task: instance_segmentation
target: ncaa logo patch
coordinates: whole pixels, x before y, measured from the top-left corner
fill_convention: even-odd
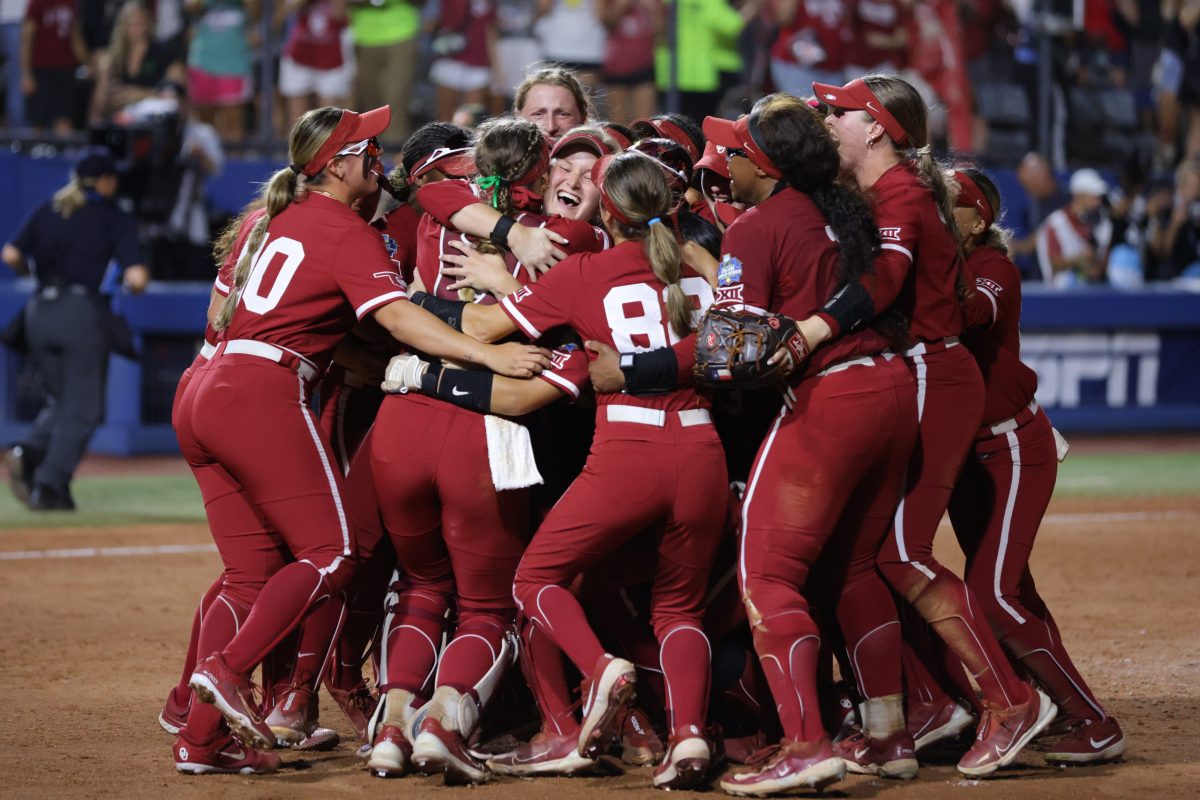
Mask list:
[[[388,253],[389,257],[394,257],[398,249],[398,243],[388,234],[384,233],[382,236],[383,242]]]
[[[717,273],[718,281],[718,286],[729,286],[735,283],[740,283],[742,279],[743,269],[742,262],[737,258],[729,254],[724,254]]]

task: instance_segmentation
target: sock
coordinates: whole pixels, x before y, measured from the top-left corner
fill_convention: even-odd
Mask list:
[[[816,684],[816,672],[820,641],[816,626],[807,615],[794,613],[765,620],[753,628],[754,645],[777,707],[785,739],[800,742],[816,741],[825,735],[822,724]],[[786,623],[786,629],[772,630],[776,623]]]
[[[196,653],[205,654],[220,652],[234,637],[251,610],[222,591],[216,598],[203,618]],[[222,716],[215,706],[205,703],[194,703],[189,712],[186,726],[181,732],[181,737],[197,746],[211,743],[227,731]]]
[[[711,671],[711,650],[707,637],[699,628],[691,626],[678,626],[667,632],[663,637],[660,649],[660,661],[669,699],[668,722],[672,734],[692,728],[702,730],[706,723]]]
[[[176,701],[185,706],[189,703],[191,690],[189,686],[190,677],[194,671],[197,657],[200,634],[203,618],[220,592],[224,584],[223,572],[204,593],[194,615],[193,623],[180,681],[173,690]]]
[[[1077,669],[1063,645],[1056,626],[1047,611],[1047,620],[1029,620],[1015,629],[1003,640],[1004,644],[1024,665],[1055,702],[1065,719],[1087,719],[1102,721],[1107,718],[1106,713]]]
[[[560,735],[578,736],[579,724],[575,716],[571,693],[565,670],[564,656],[560,648],[530,621],[524,620],[520,629],[521,642],[520,661],[522,672],[539,708],[542,717],[544,730]]]
[[[505,626],[502,622],[492,617],[475,616],[462,619],[451,642],[447,645],[440,658],[436,681],[437,686],[449,686],[467,695],[492,667],[500,653]]]
[[[589,675],[605,651],[590,626],[577,599],[564,587],[556,585],[531,586],[518,583],[517,590],[521,599],[523,611],[530,620],[540,626],[545,634],[555,642],[585,676]]]
[[[403,689],[426,699],[431,691],[450,598],[446,594],[420,589],[405,589],[400,594],[398,600],[385,621],[384,638],[382,645],[384,656],[381,666],[381,690]]]
[[[222,653],[230,667],[234,672],[249,673],[290,632],[297,626],[310,606],[328,594],[324,579],[317,568],[310,563],[299,561],[286,565],[270,578],[259,594],[244,624]]]

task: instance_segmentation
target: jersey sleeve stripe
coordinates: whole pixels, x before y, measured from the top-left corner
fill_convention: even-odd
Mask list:
[[[368,313],[379,307],[395,300],[406,299],[408,295],[403,291],[393,291],[379,296],[360,305],[356,310],[356,317],[360,320]]]
[[[989,290],[977,285],[976,289],[988,298],[992,307],[992,324],[994,325],[998,317],[998,309],[997,300],[994,294]]]
[[[579,387],[562,376],[552,371],[543,371],[536,376],[545,380],[576,399],[580,396],[581,391]]]
[[[882,243],[881,249],[893,250],[904,254],[910,262],[914,261],[912,252],[908,249],[900,245],[891,243]]]
[[[230,287],[225,284],[218,275],[218,277],[214,279],[214,287],[219,294],[228,295],[230,291]]]
[[[532,325],[528,320],[516,307],[510,298],[506,296],[499,301],[501,307],[523,331],[524,333],[532,339],[536,339],[542,337],[542,332]]]

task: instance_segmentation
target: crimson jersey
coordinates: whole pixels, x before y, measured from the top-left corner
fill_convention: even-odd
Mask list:
[[[569,343],[554,349],[551,353],[551,366],[535,376],[558,389],[573,402],[579,398],[583,390],[590,385],[587,353],[581,345]]]
[[[344,13],[339,13],[330,0],[308,0],[296,15],[295,20],[284,48],[284,55],[299,64],[318,70],[332,70],[343,66],[342,33],[350,23]]]
[[[846,64],[846,56],[852,44],[853,34],[845,0],[796,0],[793,19],[781,21],[781,28],[770,51],[771,58],[805,67],[833,71],[841,70]]]
[[[868,41],[868,36],[874,34],[890,36],[909,25],[911,13],[899,0],[858,0],[854,3],[855,45],[851,59],[854,64],[870,69],[882,65],[890,65],[894,71],[905,67],[907,46],[902,44],[898,47],[890,48],[877,47]]]
[[[722,242],[723,255],[719,266],[715,302],[718,307],[762,313],[781,313],[796,319],[804,319],[819,309],[838,287],[839,250],[831,228],[809,196],[792,188],[784,188],[744,213],[726,231]],[[813,374],[833,364],[856,356],[881,353],[887,346],[886,340],[873,330],[867,329],[839,339],[815,352],[806,365],[805,375]]]
[[[943,222],[931,190],[922,185],[913,165],[907,162],[895,165],[882,175],[870,189],[875,219],[880,229],[882,251],[875,261],[874,276],[865,276],[860,280],[870,293],[878,314],[895,304],[908,320],[912,337],[919,341],[934,341],[960,334],[963,329],[962,311],[957,298],[956,282],[959,266],[956,240]],[[837,327],[828,316],[822,315],[836,331]]]
[[[418,227],[422,216],[409,204],[402,204],[374,223],[373,227],[380,231],[389,256],[396,264],[406,284],[412,282],[417,260],[417,249]]]
[[[603,342],[623,353],[642,352],[675,344],[679,339],[670,325],[666,302],[666,285],[655,276],[640,242],[627,241],[601,253],[573,255],[563,260],[538,280],[501,300],[500,306],[527,336],[535,340],[551,328],[562,325],[570,326],[585,339]],[[598,405],[630,405],[670,411],[710,407],[707,398],[688,387],[661,396],[639,397],[619,393],[598,395]],[[707,281],[685,264],[680,285],[692,300],[695,308],[694,321],[712,304],[713,292]]]
[[[977,360],[986,385],[986,394],[983,421],[989,425],[1011,417],[1031,402],[1037,389],[1037,373],[1020,360],[1020,344],[1021,282],[1019,270],[1005,254],[993,247],[980,247],[971,253],[966,262],[967,275],[973,280],[975,292],[968,297],[966,313],[968,329],[964,335],[964,341]]]
[[[390,261],[380,236],[343,202],[312,192],[269,221],[265,239],[253,257],[251,271],[226,334],[226,339],[251,339],[286,348],[324,367],[336,346],[357,321],[390,302],[407,297],[406,287],[394,263]]]

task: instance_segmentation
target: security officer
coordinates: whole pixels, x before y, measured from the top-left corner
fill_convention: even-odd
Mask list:
[[[103,416],[108,357],[114,342],[114,322],[109,297],[100,292],[111,259],[123,267],[123,282],[128,291],[141,292],[148,282],[134,218],[112,202],[118,187],[117,167],[107,151],[92,150],[76,163],[69,183],[30,216],[10,243],[3,245],[2,259],[20,274],[29,271],[29,260],[38,286],[24,310],[25,336],[29,354],[46,387],[48,398],[26,438],[5,455],[14,494],[33,510],[73,510],[75,506],[69,490],[70,480]]]

